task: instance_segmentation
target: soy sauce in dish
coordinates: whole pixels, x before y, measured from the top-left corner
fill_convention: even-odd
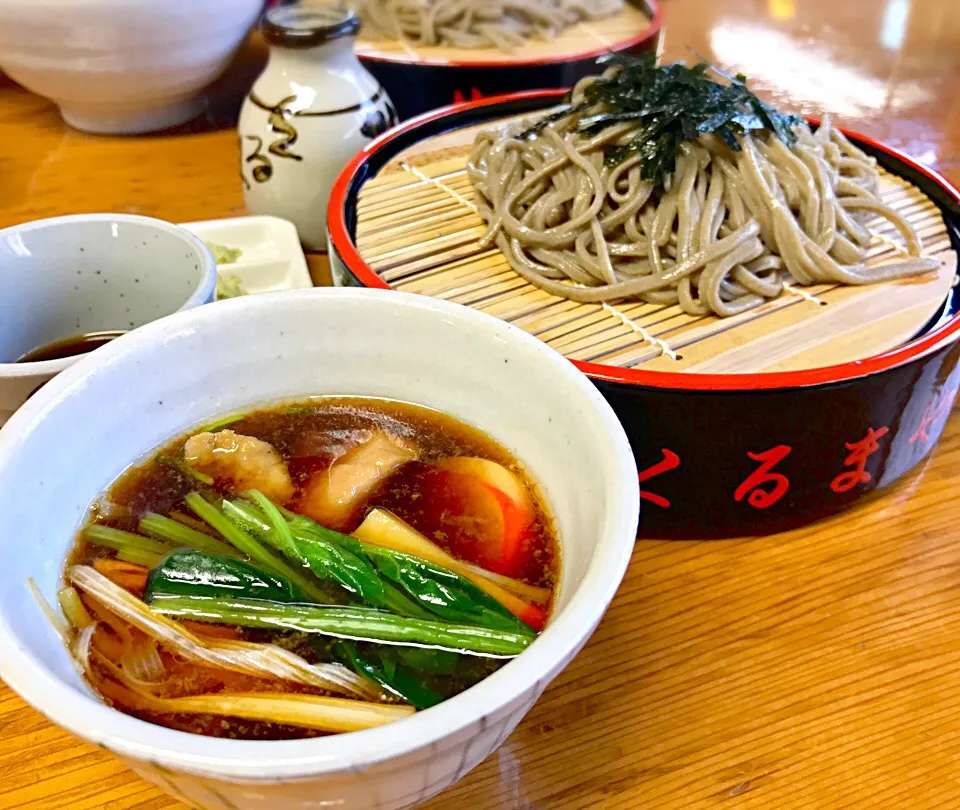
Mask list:
[[[88,333],[61,339],[44,345],[30,351],[17,360],[18,363],[40,362],[76,356],[90,352],[126,333],[122,330],[113,330]]]

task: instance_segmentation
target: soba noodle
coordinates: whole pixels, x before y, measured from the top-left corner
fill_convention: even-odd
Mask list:
[[[579,122],[604,110],[596,105],[553,121],[534,137],[518,138],[530,122],[514,124],[479,134],[468,166],[478,208],[489,227],[483,243],[498,245],[515,271],[530,283],[550,293],[573,301],[599,303],[635,297],[659,305],[678,304],[687,314],[732,316],[780,295],[785,282],[809,285],[827,282],[860,285],[929,272],[939,267],[939,261],[920,257],[921,246],[910,224],[879,199],[877,162],[857,148],[825,118],[814,134],[805,124],[795,125],[796,142],[790,147],[768,130],[741,133],[738,152],[714,133],[681,143],[674,170],[655,183],[641,179],[641,153],[632,153],[614,166],[604,159],[608,149],[625,144],[638,133],[639,123],[627,120],[596,132],[579,130]],[[902,237],[907,257],[875,268],[864,264],[872,233],[864,225],[863,217],[877,215],[889,221]],[[575,87],[571,104],[576,108],[595,76]],[[603,76],[616,76],[616,67]]]
[[[356,6],[368,29],[381,36],[420,45],[446,45],[469,48],[495,47],[504,50],[511,50],[523,45],[527,39],[551,39],[567,28],[581,21],[597,19],[611,15],[622,9],[624,0],[358,0]]]

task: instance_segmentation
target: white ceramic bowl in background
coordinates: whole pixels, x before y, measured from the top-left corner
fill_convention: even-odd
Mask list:
[[[212,253],[201,240],[184,229],[160,220],[130,215],[93,214],[46,219],[0,230],[0,425],[42,384],[76,361],[76,357],[28,363],[14,362],[30,351],[58,340],[91,332],[133,329],[172,313],[214,300],[217,271]]]
[[[180,313],[121,337],[59,376],[34,397],[0,430],[0,513],[11,530],[3,534],[0,577],[0,677],[52,721],[116,754],[142,775],[194,806],[219,810],[301,810],[324,807],[390,810],[410,806],[448,787],[497,748],[591,635],[620,583],[633,547],[639,507],[637,472],[627,439],[613,412],[586,377],[546,345],[503,321],[447,302],[386,291],[331,289],[271,293],[232,300]],[[210,739],[154,726],[108,708],[93,697],[77,675],[62,644],[31,597],[26,581],[33,576],[44,596],[54,604],[65,556],[90,502],[129,466],[169,439],[217,416],[266,403],[334,394],[390,397],[433,407],[480,428],[509,448],[538,481],[556,521],[563,556],[557,608],[544,633],[524,653],[486,680],[445,703],[396,724],[357,733],[300,741],[258,742]]]
[[[97,133],[141,133],[174,126],[198,116],[203,108],[202,90],[221,74],[259,16],[264,0],[29,0],[0,0],[0,67],[24,87],[57,103],[66,122],[79,129]]]

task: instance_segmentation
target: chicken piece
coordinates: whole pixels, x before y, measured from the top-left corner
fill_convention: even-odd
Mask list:
[[[376,489],[391,475],[406,463],[416,459],[420,452],[411,443],[378,430],[366,441],[347,452],[326,469],[313,473],[307,481],[297,506],[297,511],[330,528],[344,530]]]
[[[226,429],[215,433],[205,432],[190,437],[184,445],[184,459],[191,467],[212,477],[219,482],[227,484],[234,492],[241,493],[254,489],[258,490],[276,504],[287,504],[294,495],[295,489],[286,465],[277,450],[267,442]]]

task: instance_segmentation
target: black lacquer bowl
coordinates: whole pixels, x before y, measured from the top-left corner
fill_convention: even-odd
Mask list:
[[[792,372],[720,375],[650,371],[576,362],[607,398],[625,426],[638,464],[642,494],[641,534],[648,537],[707,538],[770,534],[810,522],[843,509],[871,491],[890,485],[920,462],[937,442],[960,388],[960,288],[954,287],[939,313],[912,340],[892,350],[859,361]],[[401,152],[439,134],[541,109],[556,103],[557,95],[525,95],[459,105],[414,120],[374,142],[347,167],[337,182],[329,208],[330,255],[337,284],[389,287],[362,259],[354,243],[358,194],[364,183]],[[960,193],[942,177],[895,150],[858,135],[846,133],[887,170],[912,182],[940,208],[954,249],[960,252]]]
[[[649,19],[648,25],[640,31],[626,33],[624,39],[609,47],[596,47],[596,41],[577,53],[534,58],[518,53],[507,59],[483,61],[477,59],[467,50],[462,50],[462,57],[454,59],[424,57],[418,54],[385,54],[369,51],[362,42],[358,46],[358,55],[364,65],[386,89],[402,120],[457,102],[485,98],[523,90],[565,88],[572,86],[580,79],[596,72],[596,59],[610,51],[636,55],[658,48],[662,30],[662,11],[657,0],[627,0],[644,11]]]

